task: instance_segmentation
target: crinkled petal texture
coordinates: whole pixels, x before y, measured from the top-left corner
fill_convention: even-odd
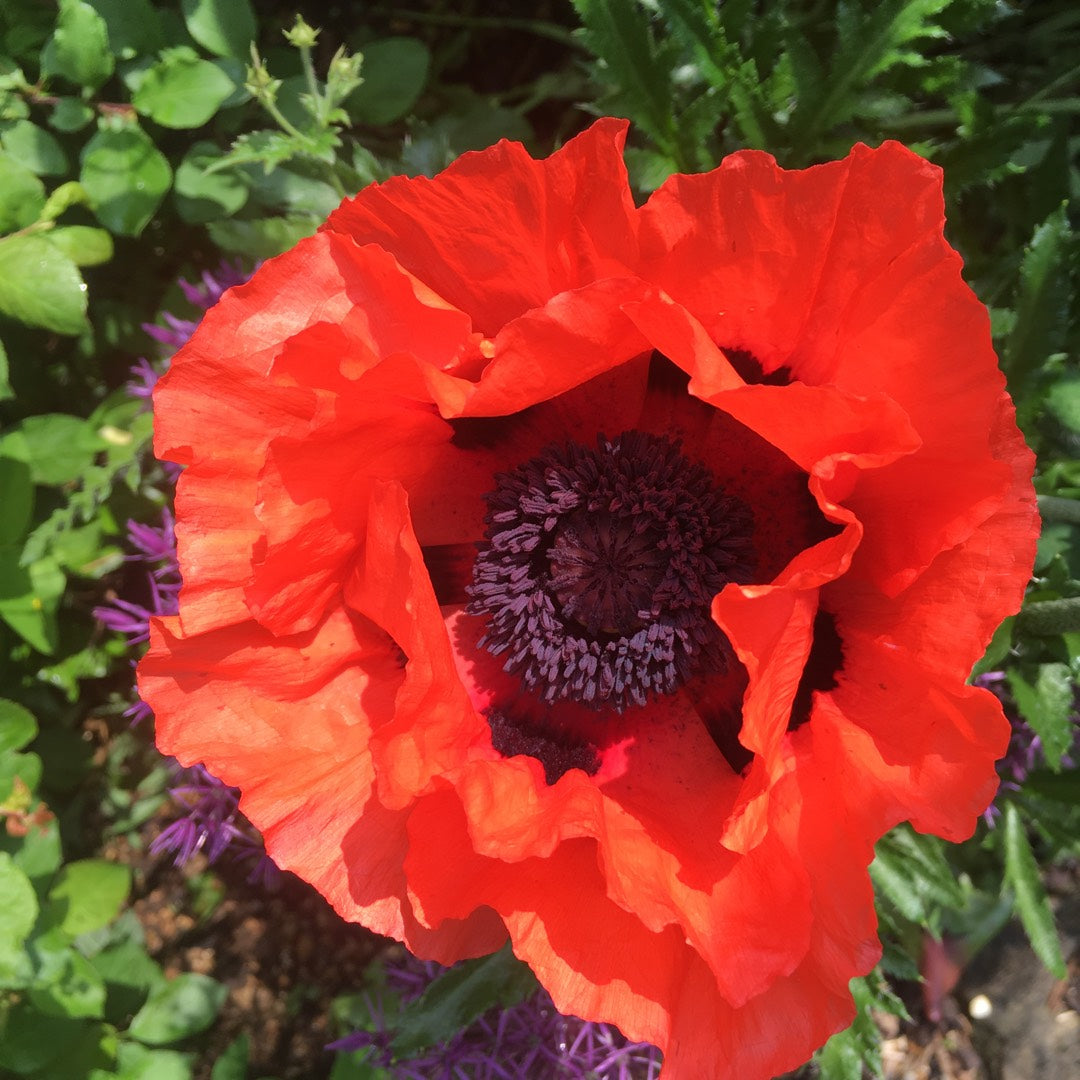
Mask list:
[[[856,147],[844,161],[788,173],[764,153],[737,153],[709,174],[675,177],[635,209],[621,162],[623,125],[603,120],[544,162],[507,143],[464,158],[435,179],[394,179],[345,202],[319,234],[269,262],[211,311],[155,392],[158,455],[185,465],[176,500],[183,585],[179,617],[156,621],[139,688],[156,713],[160,747],[242,789],[242,806],[278,863],[313,883],[341,913],[444,963],[493,950],[507,936],[565,1012],[617,1023],[628,1036],[660,1045],[667,1079],[766,1078],[796,1065],[854,1014],[847,983],[879,957],[867,867],[876,840],[897,821],[960,840],[992,796],[1008,728],[993,697],[964,683],[999,620],[1017,609],[1035,551],[1031,464],[991,349],[987,314],[961,280],[959,257],[945,244],[940,171],[900,146]],[[707,613],[725,635],[725,657],[669,694],[619,712],[572,702],[546,707],[483,646],[485,623],[466,591],[492,492],[502,475],[552,446],[636,430],[671,438],[754,516],[752,570],[718,590]],[[540,751],[495,749],[492,713],[523,711],[592,746],[596,765],[547,772]]]

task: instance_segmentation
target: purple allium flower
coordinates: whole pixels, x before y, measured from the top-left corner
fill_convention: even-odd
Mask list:
[[[1000,782],[995,801],[983,812],[983,820],[993,829],[1001,812],[996,803],[1004,793],[1018,793],[1030,774],[1046,762],[1041,738],[1018,713],[1008,689],[1005,672],[991,671],[976,677],[973,683],[991,691],[1002,703],[1011,727],[1010,741],[1005,754],[998,762],[997,766]],[[1074,737],[1071,750],[1062,756],[1061,763],[1067,768],[1075,768],[1075,757],[1080,755],[1080,715],[1075,712],[1072,718]]]
[[[501,1009],[493,1009],[448,1041],[405,1060],[394,1060],[392,1049],[396,1017],[379,994],[367,1000],[373,1029],[356,1032],[327,1046],[338,1051],[370,1050],[366,1063],[389,1070],[399,1080],[523,1080],[656,1080],[662,1059],[659,1050],[648,1044],[630,1042],[612,1025],[584,1021],[559,1014],[547,992],[540,988],[525,1000]],[[418,1000],[432,980],[444,970],[439,965],[410,958],[384,964],[388,988],[401,1005]]]
[[[153,854],[174,852],[174,863],[181,867],[200,851],[204,851],[212,864],[227,851],[235,858],[253,863],[249,879],[271,887],[280,876],[280,871],[265,852],[260,837],[238,810],[239,791],[224,784],[199,764],[189,769],[178,769],[178,784],[169,789],[178,806],[184,808],[184,813],[163,830],[149,846]]]

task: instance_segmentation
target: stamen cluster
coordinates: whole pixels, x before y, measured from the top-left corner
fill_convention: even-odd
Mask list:
[[[705,663],[723,665],[723,637],[710,615],[711,598],[729,581],[747,579],[751,569],[752,515],[741,501],[720,493],[709,470],[686,459],[677,440],[631,430],[611,440],[599,435],[596,450],[579,444],[553,445],[511,471],[497,475],[495,490],[489,494],[486,538],[474,567],[469,612],[488,618],[488,630],[479,643],[496,656],[506,655],[505,670],[520,675],[524,686],[548,704],[563,700],[619,711],[644,704],[652,696],[671,693]]]

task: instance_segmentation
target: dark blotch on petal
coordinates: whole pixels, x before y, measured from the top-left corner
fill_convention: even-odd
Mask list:
[[[732,366],[744,381],[749,384],[778,385],[789,385],[793,380],[792,371],[786,366],[782,366],[767,374],[763,370],[762,365],[752,353],[742,349],[728,348],[721,346],[722,351]]]
[[[809,719],[815,692],[833,690],[838,684],[837,677],[843,666],[843,643],[833,615],[820,608],[814,621],[812,646],[794,699],[788,729],[793,732]]]
[[[599,770],[600,758],[597,749],[590,743],[564,735],[547,734],[525,725],[517,723],[500,710],[492,709],[486,713],[494,749],[504,756],[527,755],[536,758],[543,766],[547,785],[553,785],[570,769],[579,768],[591,776]]]

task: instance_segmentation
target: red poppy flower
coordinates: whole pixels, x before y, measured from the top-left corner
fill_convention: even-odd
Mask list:
[[[1009,729],[992,694],[964,684],[999,620],[1017,608],[1032,562],[1036,523],[1027,452],[993,357],[986,313],[961,280],[959,256],[944,243],[940,171],[900,146],[856,147],[844,161],[788,173],[762,152],[737,153],[707,175],[673,177],[639,209],[632,204],[621,157],[623,124],[604,119],[544,162],[510,142],[463,158],[435,179],[391,179],[342,204],[318,234],[266,265],[210,312],[155,393],[158,454],[186,466],[176,501],[183,588],[178,617],[157,620],[139,688],[156,713],[161,748],[234,784],[275,861],[314,884],[341,913],[444,963],[493,950],[508,936],[563,1011],[609,1022],[664,1049],[666,1078],[767,1077],[797,1064],[854,1015],[847,983],[879,958],[868,866],[875,840],[896,822],[960,840],[992,796]]]

